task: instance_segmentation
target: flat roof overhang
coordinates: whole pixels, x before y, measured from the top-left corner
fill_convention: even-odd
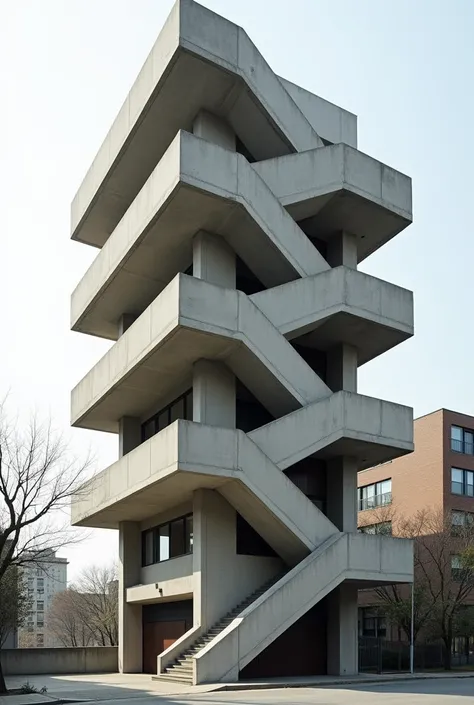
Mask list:
[[[413,408],[347,391],[339,391],[329,397],[297,410],[249,433],[249,437],[277,467],[283,470],[310,456],[327,460],[333,458],[344,456],[356,458],[359,471],[404,455],[413,451]]]
[[[71,302],[71,325],[73,330],[113,339],[118,338],[118,320],[123,313],[140,314],[152,301],[177,272],[186,270],[192,262],[192,243],[194,235],[201,230],[222,236],[262,282],[270,287],[329,269],[328,264],[244,157],[184,132],[180,132],[74,291]]]
[[[257,163],[254,167],[295,220],[309,237],[325,241],[338,232],[345,231],[357,236],[359,263],[412,223],[412,191],[411,178],[348,145],[341,143]]]
[[[286,338],[306,347],[327,351],[337,344],[349,344],[357,349],[359,367],[367,362],[413,336],[414,328],[413,305],[413,292],[350,268],[340,266],[311,277],[306,277],[275,288],[252,295],[251,299]]]
[[[180,129],[192,130],[192,122],[200,110],[207,110],[226,119],[255,159],[263,159],[319,146],[323,144],[309,122],[243,30],[239,27],[191,0],[177,0],[158,38],[73,200],[71,211],[71,231],[73,239],[101,248]]]

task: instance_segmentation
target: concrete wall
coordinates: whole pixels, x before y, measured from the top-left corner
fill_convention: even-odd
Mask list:
[[[194,513],[194,534],[195,538],[193,559],[196,581],[194,598],[195,602],[195,624],[208,629],[227,613],[271,578],[283,570],[283,562],[277,558],[242,555],[236,555],[236,511],[228,502],[215,491],[200,490],[195,494]]]
[[[1,654],[2,669],[5,675],[64,674],[89,673],[118,673],[118,646],[108,647],[90,647],[38,648],[2,649]]]

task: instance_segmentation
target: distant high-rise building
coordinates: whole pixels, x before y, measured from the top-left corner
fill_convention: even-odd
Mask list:
[[[48,631],[46,616],[56,593],[66,590],[67,584],[67,568],[68,562],[66,558],[57,557],[55,552],[46,551],[38,554],[31,554],[32,562],[22,567],[24,581],[28,596],[31,601],[31,608],[25,624],[18,631],[18,647],[54,647],[63,645]]]

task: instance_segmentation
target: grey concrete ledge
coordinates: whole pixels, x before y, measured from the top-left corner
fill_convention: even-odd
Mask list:
[[[190,129],[194,117],[203,105],[225,117],[257,159],[313,148],[323,144],[308,120],[246,34],[241,28],[191,0],[177,0],[159,36],[72,203],[71,226],[72,238],[101,248],[148,177],[179,129]]]
[[[308,235],[324,239],[339,231],[346,231],[357,236],[359,262],[383,245],[412,222],[412,187],[410,177],[347,145],[339,144],[258,162],[254,167],[295,220],[299,222]]]
[[[72,329],[112,339],[118,338],[118,318],[125,312],[141,313],[177,272],[186,270],[192,260],[192,239],[199,230],[209,230],[224,237],[235,252],[247,263],[266,286],[271,287],[330,269],[329,265],[286,211],[262,179],[244,157],[182,131],[178,134],[74,291],[71,303],[71,323]]]

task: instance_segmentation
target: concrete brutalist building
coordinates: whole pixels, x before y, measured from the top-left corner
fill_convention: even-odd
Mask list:
[[[412,545],[407,541],[357,533],[357,472],[413,450],[412,409],[357,394],[357,368],[413,335],[413,303],[411,292],[357,271],[357,265],[412,222],[411,179],[357,150],[357,117],[274,74],[243,29],[190,0],[178,0],[72,203],[72,238],[97,248],[98,254],[72,295],[72,329],[115,341],[113,346],[72,391],[72,425],[119,435],[119,460],[96,476],[72,506],[73,525],[118,529],[120,549],[120,669],[125,672],[148,672],[193,683],[260,677],[357,673],[357,589],[412,579]]]

